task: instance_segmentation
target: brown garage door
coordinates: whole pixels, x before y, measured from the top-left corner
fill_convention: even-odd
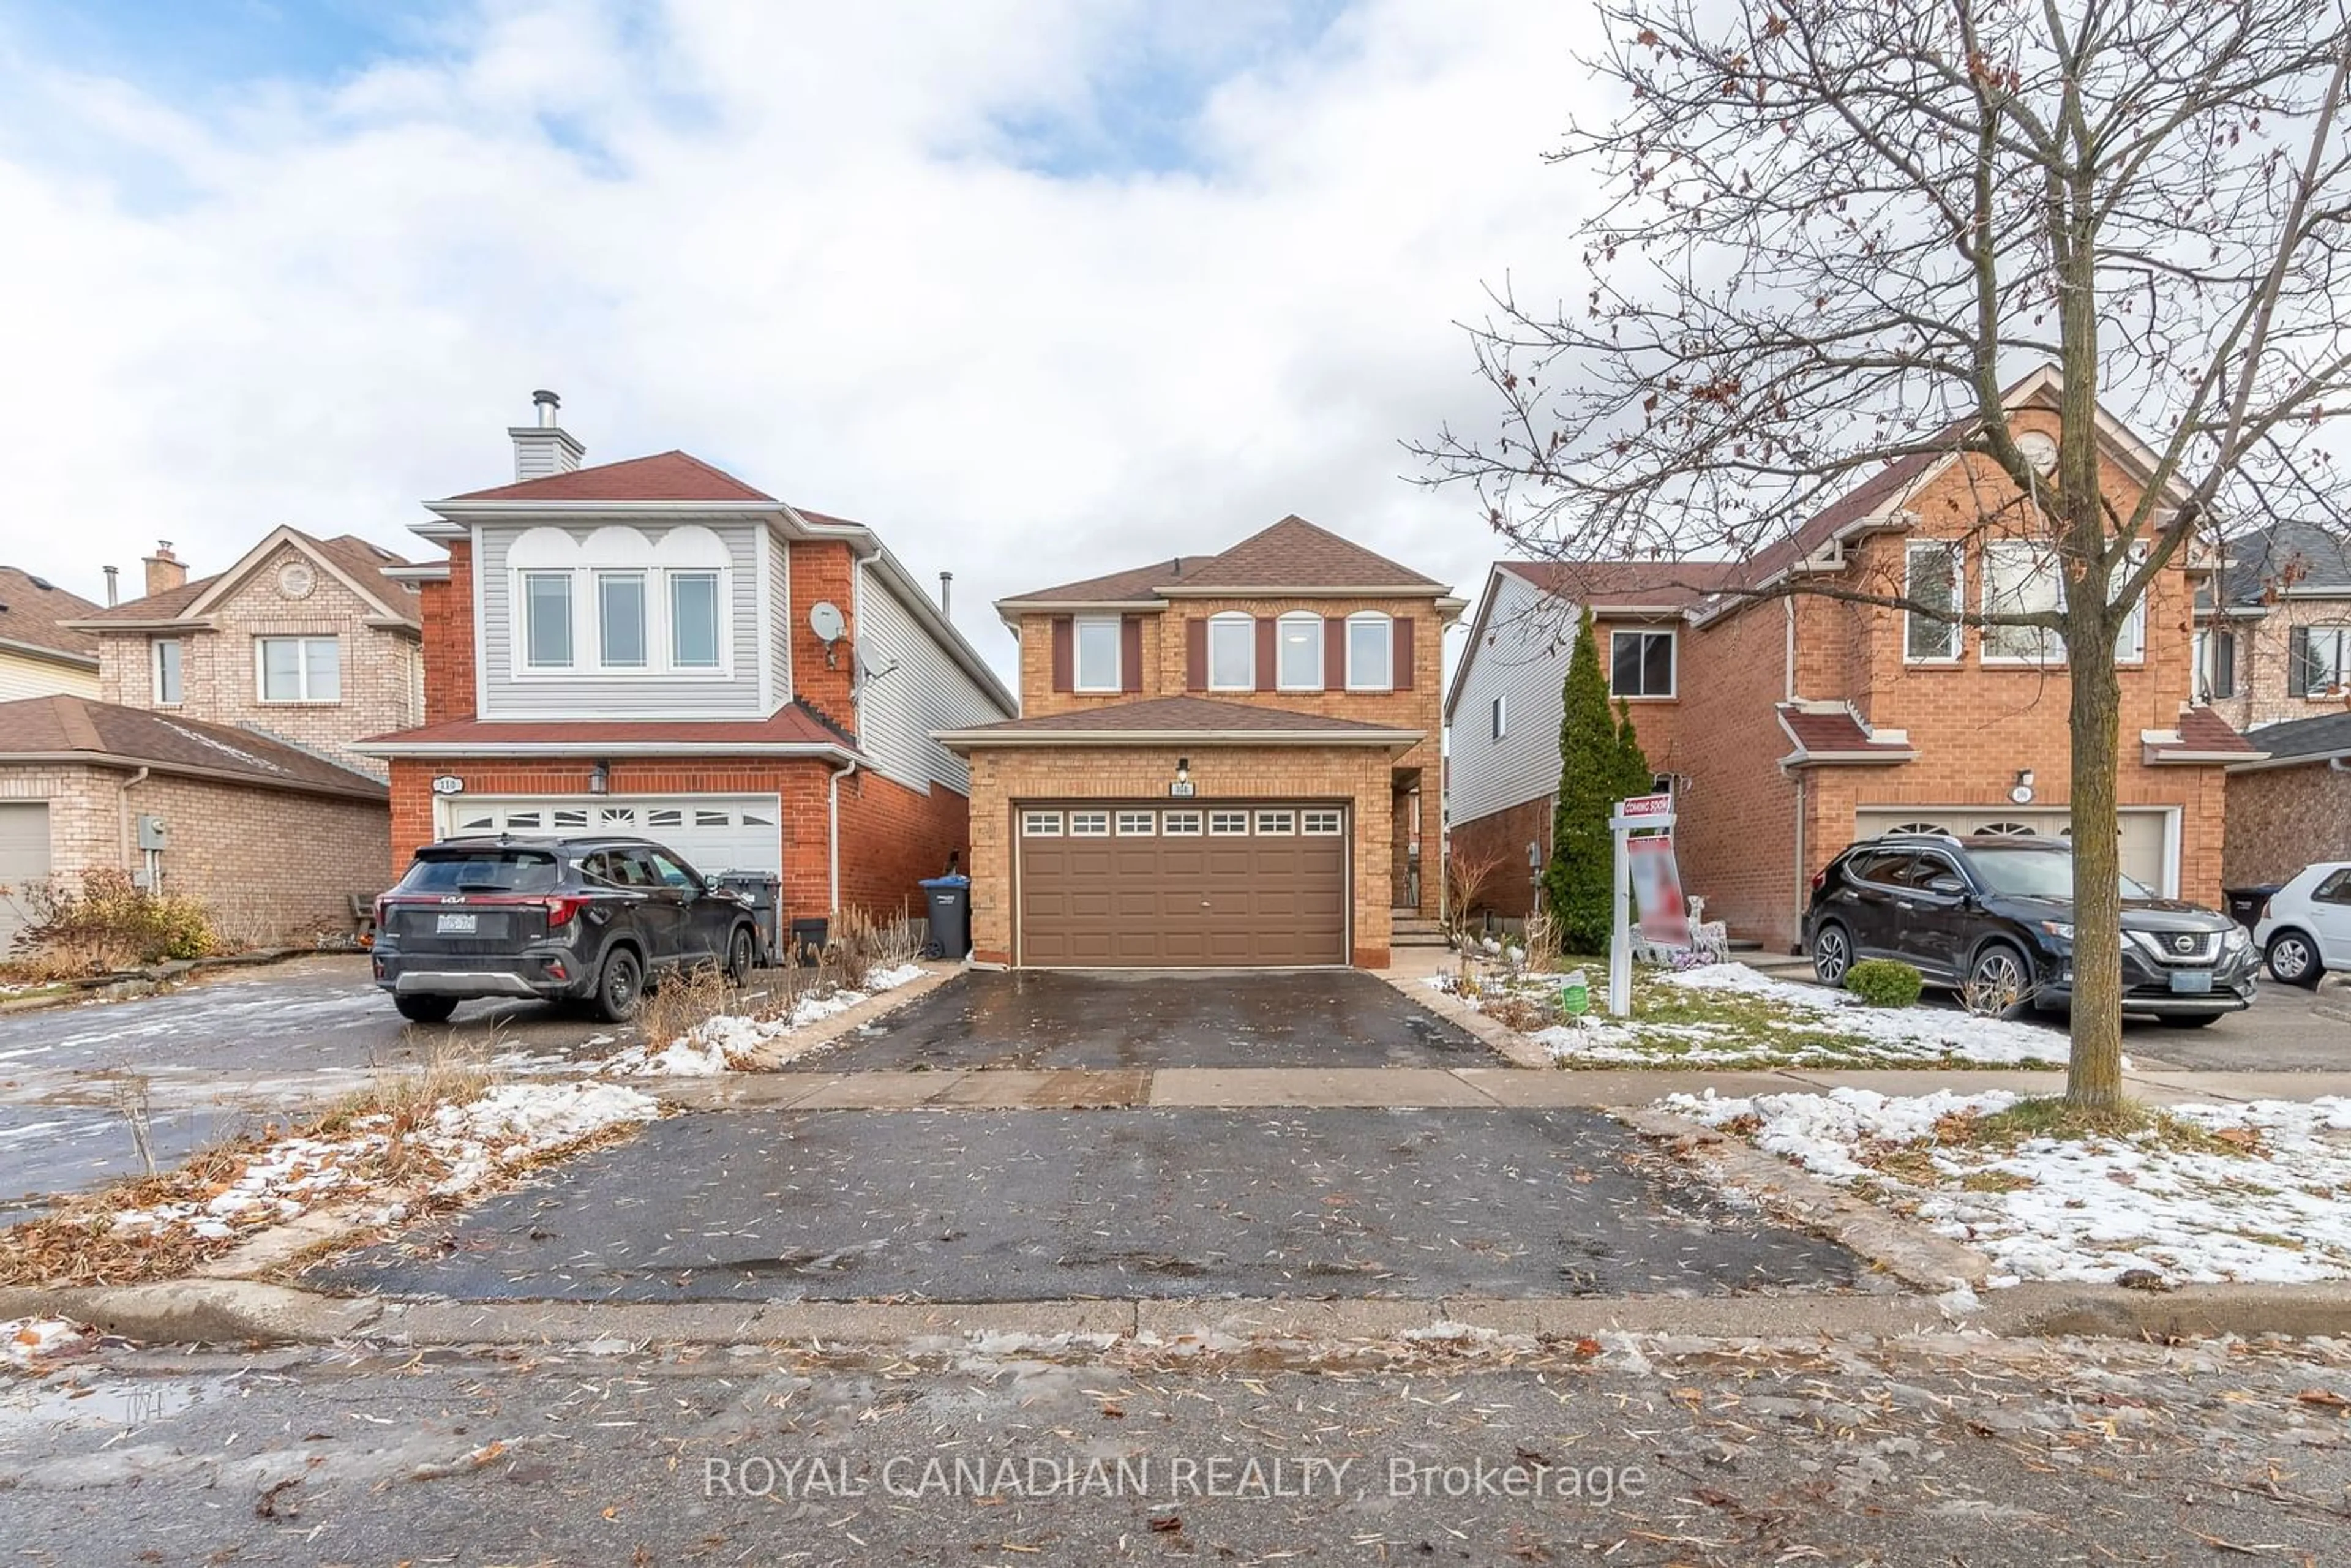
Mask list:
[[[1021,803],[1015,810],[1019,962],[1032,967],[1237,967],[1343,965],[1348,960],[1348,813],[1342,806],[1304,802],[1253,802],[1186,808],[1138,802]]]

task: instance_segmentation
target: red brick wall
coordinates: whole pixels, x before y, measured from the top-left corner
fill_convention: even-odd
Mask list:
[[[1539,845],[1539,853],[1547,860],[1552,834],[1553,796],[1546,795],[1465,823],[1454,824],[1450,831],[1451,852],[1457,855],[1489,855],[1497,858],[1495,868],[1468,913],[1473,916],[1488,912],[1503,918],[1523,918],[1536,908],[1539,890],[1526,862],[1529,843]]]
[[[449,575],[447,580],[420,583],[425,673],[425,724],[432,725],[475,716],[475,657],[473,614],[473,568],[470,539],[449,540]]]
[[[783,900],[788,915],[819,915],[831,910],[830,779],[834,767],[819,758],[613,758],[608,788],[612,796],[773,793],[781,796]],[[925,798],[891,780],[862,771],[842,783],[840,849],[841,901],[884,914],[919,905],[915,879],[939,874],[953,852],[969,867],[967,801],[942,787]],[[445,773],[464,778],[469,796],[583,795],[593,763],[587,759],[482,758],[396,759],[392,765],[391,845],[394,875],[404,870],[415,849],[434,838],[431,778]]]
[[[856,634],[854,585],[855,559],[848,545],[828,541],[796,541],[789,545],[790,610],[788,617],[793,695],[845,730],[854,733],[857,716],[852,696]],[[828,668],[826,644],[815,635],[809,624],[809,611],[819,601],[829,601],[839,608],[849,626],[843,639],[835,645],[833,667]]]

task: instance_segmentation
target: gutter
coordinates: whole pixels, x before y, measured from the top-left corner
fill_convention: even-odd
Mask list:
[[[0,638],[0,650],[20,653],[58,663],[69,664],[95,671],[100,667],[98,656],[13,639]],[[58,624],[70,626],[78,623],[60,622]]]
[[[1217,745],[1409,747],[1425,738],[1426,731],[1172,731],[969,730],[933,731],[932,738],[952,749],[996,747],[1092,747]]]
[[[539,742],[512,742],[486,737],[467,742],[407,742],[381,740],[353,742],[349,748],[362,755],[392,758],[495,758],[500,757],[709,756],[804,757],[835,758],[853,763],[863,761],[857,753],[838,743],[795,742],[784,743],[690,741],[620,741],[590,739]]]
[[[2227,771],[2231,774],[2264,770],[2324,762],[2337,767],[2351,759],[2351,747],[2281,757],[2271,754],[2231,754]]]

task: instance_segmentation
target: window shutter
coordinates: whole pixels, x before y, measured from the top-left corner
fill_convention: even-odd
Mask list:
[[[1256,691],[1271,692],[1278,686],[1276,664],[1278,653],[1276,621],[1260,616],[1254,622],[1256,643]]]
[[[1069,692],[1074,688],[1074,630],[1072,618],[1056,617],[1051,620],[1051,689],[1056,692]]]
[[[1207,689],[1207,622],[1204,618],[1188,618],[1186,624],[1186,689],[1191,692],[1201,692]]]
[[[2311,654],[2309,628],[2298,627],[2292,630],[2290,636],[2290,677],[2293,695],[2307,695],[2315,685],[2314,664]]]
[[[1129,614],[1122,617],[1121,668],[1123,693],[1137,694],[1143,691],[1143,652],[1142,618],[1138,615]]]
[[[1394,690],[1411,691],[1415,685],[1414,640],[1415,620],[1408,616],[1399,616],[1393,622],[1392,655]]]
[[[1347,639],[1349,623],[1344,617],[1335,615],[1325,619],[1325,646],[1323,654],[1322,686],[1325,691],[1343,690],[1346,685]]]

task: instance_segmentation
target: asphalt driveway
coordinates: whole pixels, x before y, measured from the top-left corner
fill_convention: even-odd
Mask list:
[[[313,1286],[467,1299],[850,1300],[905,1297],[959,1301],[1101,1297],[1714,1294],[1769,1289],[1852,1289],[1864,1274],[1852,1253],[1727,1203],[1597,1112],[1498,1110],[740,1112],[671,1117],[529,1186],[311,1273]]]
[[[972,972],[862,1029],[840,1046],[799,1060],[797,1070],[813,1071],[1013,1069],[1155,1070],[1168,1068],[1315,1068],[1455,1067],[1500,1064],[1485,1045],[1372,976],[1346,969],[1270,973]]]

